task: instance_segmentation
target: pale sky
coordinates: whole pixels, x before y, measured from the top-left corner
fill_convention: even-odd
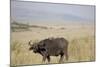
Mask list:
[[[20,21],[87,21],[92,22],[90,21],[94,22],[95,18],[95,6],[91,5],[92,6],[88,5],[83,5],[85,6],[81,5],[61,4],[43,3],[37,2],[32,2],[16,1],[12,1],[11,4],[11,17],[13,20]]]

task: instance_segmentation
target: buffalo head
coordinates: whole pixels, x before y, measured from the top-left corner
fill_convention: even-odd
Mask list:
[[[29,50],[33,50],[34,53],[37,53],[38,52],[38,48],[37,43],[31,43],[31,41],[29,41],[29,46],[30,46]]]
[[[33,50],[34,53],[40,53],[41,51],[45,51],[46,49],[45,48],[45,44],[43,42],[35,43],[31,43],[31,41],[29,41],[29,46],[30,46],[29,50]]]

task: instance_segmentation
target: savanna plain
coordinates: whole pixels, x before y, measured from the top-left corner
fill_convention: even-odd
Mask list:
[[[39,25],[29,24],[13,23],[11,23],[11,45],[10,43],[11,49],[11,64],[12,66],[21,65],[26,65],[43,64],[48,64],[48,62],[42,63],[42,56],[40,54],[36,54],[32,52],[34,51],[29,51],[29,47],[28,43],[31,39],[33,43],[35,43],[47,38],[58,38],[62,37],[69,41],[68,50],[68,54],[69,58],[67,61],[64,57],[64,63],[75,62],[92,61],[96,60],[95,59],[95,25],[93,24],[80,24],[82,23],[76,24],[62,24],[54,25],[44,24],[43,25],[41,24]],[[54,57],[56,56],[51,56],[51,60],[50,64],[54,63],[58,63],[60,56]]]

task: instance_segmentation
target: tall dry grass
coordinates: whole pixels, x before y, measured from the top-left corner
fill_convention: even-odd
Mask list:
[[[62,28],[43,29],[39,28],[32,28],[31,31],[17,32],[12,32],[11,37],[11,64],[12,66],[21,65],[25,65],[40,64],[48,64],[47,60],[45,63],[42,63],[42,56],[40,54],[36,54],[31,51],[29,51],[29,47],[28,44],[29,40],[32,40],[33,42],[34,43],[49,37],[63,37],[69,41],[68,52],[69,57],[68,61],[65,60],[65,58],[64,58],[64,62],[76,62],[89,61],[94,61],[95,59],[95,42],[94,27],[89,27],[89,26],[87,27],[83,27],[85,28],[81,27],[77,28],[71,27],[64,27],[64,29]],[[52,56],[51,58],[51,62],[49,63],[58,63],[60,57],[59,56],[57,57]]]

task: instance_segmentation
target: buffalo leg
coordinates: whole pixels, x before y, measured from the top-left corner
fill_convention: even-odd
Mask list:
[[[46,56],[43,56],[43,58],[42,62],[45,62],[46,58]]]
[[[60,54],[60,58],[59,63],[61,63],[62,62],[64,57],[64,53],[63,52]]]
[[[49,63],[50,61],[50,56],[47,56],[47,59]]]
[[[41,54],[43,56],[43,60],[41,61],[45,62],[47,57],[47,52],[46,51],[42,51]]]
[[[65,54],[66,61],[68,61],[68,57],[69,59],[68,54],[68,48],[65,48],[64,54]]]
[[[65,53],[66,61],[68,61],[68,53]]]

